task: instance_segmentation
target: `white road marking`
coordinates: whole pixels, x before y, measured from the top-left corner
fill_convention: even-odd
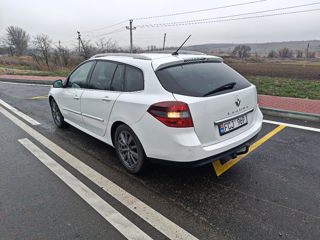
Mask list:
[[[93,208],[106,220],[111,224],[122,234],[128,239],[137,240],[142,239],[151,240],[151,238],[140,229],[121,214],[110,205],[79,180],[59,164],[44,152],[28,139],[25,138],[17,140],[26,148],[47,167],[75,192],[85,201]]]
[[[292,124],[281,122],[274,121],[268,120],[263,120],[264,123],[266,123],[278,125],[282,125],[293,128],[301,129],[310,131],[319,132],[320,132],[320,129],[318,128],[309,127],[305,126]]]
[[[161,214],[150,207],[146,204],[123,189],[75,157],[57,145],[29,126],[7,111],[0,106],[0,112],[35,139],[62,159],[93,182],[128,208],[147,222],[170,239],[181,240],[198,239]]]
[[[23,85],[38,86],[46,86],[44,87],[53,86],[48,84],[44,84],[28,83],[12,82],[10,82],[0,81],[0,84],[10,84],[19,85]]]
[[[17,115],[24,119],[26,121],[33,125],[39,125],[41,124],[27,115],[18,110],[5,102],[4,101],[0,99],[0,104],[2,105],[13,112]]]

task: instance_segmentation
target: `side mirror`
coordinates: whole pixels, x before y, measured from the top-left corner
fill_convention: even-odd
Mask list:
[[[56,80],[53,84],[53,88],[62,88],[63,86],[63,82],[60,78],[59,80]]]

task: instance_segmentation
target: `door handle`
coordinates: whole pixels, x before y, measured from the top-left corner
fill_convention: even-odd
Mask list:
[[[108,96],[104,96],[106,97],[102,98],[102,101],[108,102],[112,100],[108,98],[110,97]]]
[[[81,98],[78,96],[74,96],[75,101],[76,100],[79,100]]]

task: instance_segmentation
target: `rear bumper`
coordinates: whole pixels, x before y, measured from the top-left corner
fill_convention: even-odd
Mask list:
[[[261,112],[258,107],[255,113],[254,121],[250,128],[243,132],[241,132],[232,138],[207,146],[203,146],[197,136],[193,128],[170,128],[166,126],[149,114],[146,114],[140,122],[133,126],[132,125],[134,131],[140,140],[148,158],[153,159],[156,161],[160,160],[164,162],[179,162],[182,164],[192,164],[196,162],[211,162],[217,159],[222,158],[226,155],[230,155],[234,152],[242,148],[246,144],[250,143],[261,130],[263,117]]]
[[[250,145],[254,142],[258,135],[258,134],[253,137],[247,141],[243,143],[238,146],[224,152],[202,159],[190,162],[174,161],[162,160],[164,159],[149,158],[149,160],[153,163],[165,165],[181,167],[197,167],[205,165],[214,162],[214,161],[228,158],[232,158],[232,155],[236,154],[243,149],[249,144]]]

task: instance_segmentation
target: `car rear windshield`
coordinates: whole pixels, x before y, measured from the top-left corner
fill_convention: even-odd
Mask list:
[[[224,63],[208,62],[204,62],[200,63],[191,63],[172,66],[156,71],[156,74],[161,84],[167,91],[178,94],[197,97],[210,96],[222,94],[233,91],[239,90],[250,86],[250,83],[242,76]]]

